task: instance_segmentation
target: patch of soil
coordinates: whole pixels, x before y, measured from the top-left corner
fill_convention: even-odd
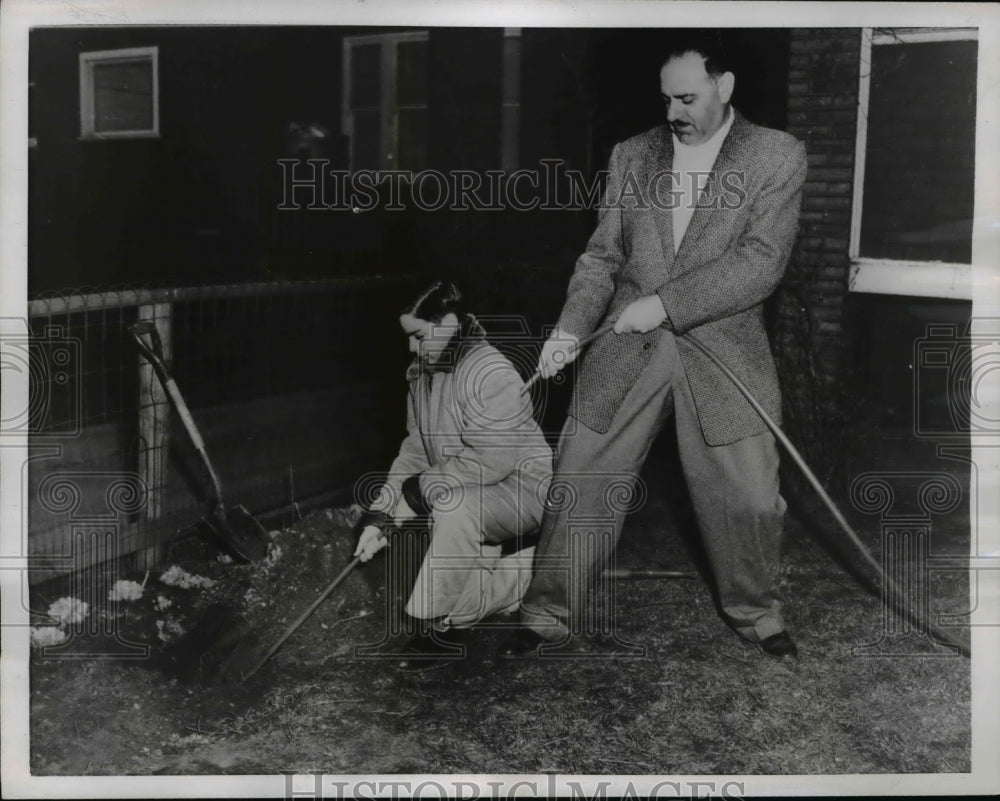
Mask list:
[[[125,577],[143,586],[141,599],[102,603],[110,588],[96,576],[87,620],[63,628],[68,638],[56,647],[32,648],[32,771],[44,774],[101,774],[158,772],[165,762],[178,761],[182,771],[224,773],[246,760],[246,754],[203,753],[205,744],[220,726],[259,704],[275,673],[312,671],[363,643],[377,643],[384,638],[385,625],[382,559],[354,569],[252,679],[244,680],[243,673],[256,663],[352,560],[359,507],[317,511],[283,531],[271,531],[267,558],[257,563],[236,563],[219,552],[162,566],[147,573]]]
[[[354,529],[361,510],[355,506],[346,509],[318,511],[282,532],[273,531],[267,557],[260,562],[227,566],[214,572],[215,584],[199,593],[199,608],[185,634],[167,649],[168,667],[184,680],[236,683],[244,680],[297,620],[321,595],[333,579],[353,561]],[[375,571],[358,568],[348,573],[332,594],[291,635],[274,658],[312,663],[346,651],[355,645],[366,618],[383,607],[382,588]]]

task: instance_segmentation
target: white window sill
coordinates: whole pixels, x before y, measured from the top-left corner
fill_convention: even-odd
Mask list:
[[[849,288],[851,292],[914,296],[964,300],[973,300],[972,265],[937,262],[922,262],[881,259],[854,258],[850,269]]]

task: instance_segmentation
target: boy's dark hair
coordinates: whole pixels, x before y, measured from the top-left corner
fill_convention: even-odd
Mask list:
[[[694,53],[704,57],[706,73],[716,78],[733,69],[729,49],[720,33],[712,31],[700,32],[682,33],[675,42],[666,48],[660,60],[660,69],[670,61],[689,53]]]
[[[448,313],[453,313],[461,320],[467,315],[463,296],[459,289],[452,283],[438,280],[434,282],[423,291],[413,302],[403,309],[402,314],[408,314],[421,320],[438,324]]]

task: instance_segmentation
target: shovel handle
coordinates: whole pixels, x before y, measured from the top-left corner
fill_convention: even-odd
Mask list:
[[[319,597],[315,599],[285,631],[279,639],[273,644],[259,661],[243,676],[244,680],[255,674],[278,650],[291,635],[296,632],[309,617],[341,583],[361,561],[361,556],[356,556],[331,582],[324,590]],[[387,539],[383,531],[382,538]]]
[[[359,556],[353,559],[326,588],[316,600],[306,608],[294,622],[290,624],[278,640],[273,644],[259,661],[243,676],[244,680],[254,675],[278,650],[284,643],[326,599],[346,577],[361,561],[361,557]]]
[[[141,321],[128,326],[129,331],[134,339],[137,347],[140,352],[154,368],[164,386],[170,377],[163,355],[162,342],[159,333],[152,321]]]
[[[202,451],[206,448],[187,405],[167,367],[163,357],[162,340],[154,324],[150,321],[141,321],[128,327],[141,353],[155,369],[165,390],[176,409],[196,449]]]
[[[163,357],[162,341],[153,321],[141,321],[128,326],[140,352],[150,362],[175,408],[193,445],[200,455],[212,482],[217,508],[222,509],[224,505],[221,483],[208,457],[204,441],[187,405],[167,367]]]
[[[162,346],[162,341],[155,325],[151,320],[144,320],[132,324],[128,326],[129,331],[135,339],[139,347],[144,353],[151,351],[155,358],[162,363],[163,359]],[[144,337],[149,337],[149,344],[145,341]]]

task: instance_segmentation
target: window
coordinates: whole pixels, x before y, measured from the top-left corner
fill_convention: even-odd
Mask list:
[[[972,228],[974,212],[977,61],[977,29],[896,29],[864,29],[862,43],[850,254],[852,259],[851,290],[858,291],[971,299]]]
[[[159,136],[158,81],[158,48],[146,47],[81,53],[79,57],[80,71],[80,94],[81,138],[86,139],[153,137]]]
[[[427,57],[427,31],[385,34],[346,38],[344,42],[343,99],[342,127],[349,140],[351,169],[392,169],[418,171],[425,167],[427,156],[428,92]]]
[[[502,112],[501,143],[501,167],[507,171],[517,170],[519,164],[520,91],[521,75],[521,28],[505,28],[504,32],[502,62]]]

